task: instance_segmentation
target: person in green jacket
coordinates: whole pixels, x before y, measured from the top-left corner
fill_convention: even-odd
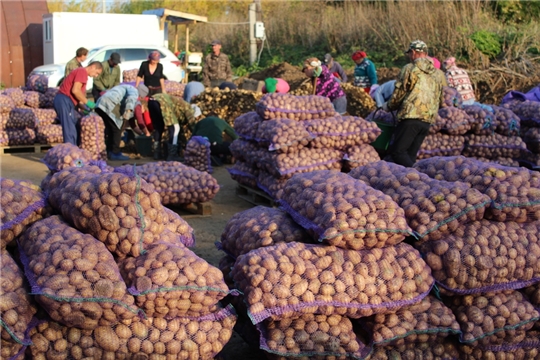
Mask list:
[[[92,93],[95,103],[99,99],[102,93],[120,84],[120,69],[118,65],[121,63],[120,55],[114,51],[108,60],[102,62],[103,70],[100,76],[95,79],[93,83]]]
[[[216,156],[220,158],[224,158],[231,155],[230,148],[231,142],[237,139],[238,136],[233,128],[228,123],[216,116],[208,116],[195,124],[192,135],[206,137],[210,143],[211,155]]]
[[[356,65],[354,71],[354,80],[353,84],[358,87],[363,88],[365,92],[369,94],[372,86],[378,84],[377,74],[375,66],[372,61],[367,58],[367,54],[363,51],[357,51],[352,54],[352,59]]]
[[[64,79],[74,70],[78,68],[82,67],[82,63],[86,60],[88,52],[87,48],[82,47],[76,50],[76,56],[67,63],[65,67],[64,78]]]

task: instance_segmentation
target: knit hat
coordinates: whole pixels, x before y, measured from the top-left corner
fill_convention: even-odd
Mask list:
[[[411,42],[407,51],[405,52],[407,53],[411,51],[412,50],[419,52],[422,52],[427,53],[428,51],[427,45],[422,41],[420,40],[415,40]]]
[[[149,91],[148,87],[143,84],[139,84],[137,88],[139,94],[139,98],[143,99],[147,97],[149,92]]]
[[[352,54],[352,60],[355,61],[359,60],[368,56],[367,55],[364,51],[356,51],[356,52]]]
[[[266,92],[268,93],[272,93],[276,92],[278,80],[275,78],[268,78],[266,79],[265,80],[265,84]]]

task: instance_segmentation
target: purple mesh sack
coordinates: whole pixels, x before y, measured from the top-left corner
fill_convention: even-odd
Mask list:
[[[462,358],[458,349],[459,345],[452,339],[448,338],[440,342],[436,343],[427,342],[425,343],[410,343],[398,346],[391,346],[375,347],[369,357],[370,360],[417,360],[421,359],[440,360],[457,360]],[[475,358],[478,359],[485,359],[483,358]]]
[[[242,139],[237,139],[232,142],[230,146],[230,150],[234,158],[237,160],[245,162],[256,167],[257,162],[264,152],[268,152],[259,147],[257,143],[253,141],[249,141]]]
[[[213,171],[211,164],[211,156],[210,143],[208,139],[204,137],[198,136],[192,136],[188,142],[184,151],[185,165],[192,167],[199,171],[206,172],[211,174]]]
[[[165,225],[168,230],[179,236],[179,239],[182,244],[188,247],[191,247],[195,245],[194,231],[192,227],[179,215],[173,211],[167,208],[164,208],[164,212],[167,214],[169,222]]]
[[[496,157],[518,158],[522,150],[527,148],[525,142],[518,136],[509,137],[495,133],[491,135],[466,135],[466,145],[463,151],[464,156],[475,157],[498,158]]]
[[[41,107],[46,109],[50,109],[54,107],[54,99],[56,95],[58,92],[58,88],[48,88],[46,92],[43,95],[40,100],[41,102]]]
[[[52,144],[63,143],[63,137],[62,126],[58,124],[51,124],[49,125],[39,125],[36,129],[36,139],[38,143],[43,144]]]
[[[81,118],[80,122],[81,130],[81,136],[80,134],[81,141],[80,148],[86,150],[92,154],[92,160],[107,160],[107,153],[105,141],[105,125],[103,119],[96,114],[92,113]]]
[[[36,109],[37,109],[44,106],[45,99],[44,98],[44,94],[41,93],[36,91],[25,91],[24,93],[25,101],[25,105],[31,108]]]
[[[364,359],[370,352],[371,348],[362,342],[353,331],[353,326],[350,319],[340,315],[325,315],[303,314],[295,319],[267,320],[256,325],[260,335],[260,348],[269,353],[267,357],[271,359],[293,359],[299,357],[313,359],[341,358],[354,359]]]
[[[216,311],[218,302],[230,293],[237,294],[229,290],[223,279],[223,274],[215,267],[211,265],[181,244],[174,245],[169,243],[158,242],[148,246],[145,253],[135,258],[129,257],[118,264],[129,288],[129,293],[135,297],[135,304],[144,310],[145,314],[150,317],[164,317],[171,319],[180,316],[200,316]]]
[[[268,173],[264,171],[260,171],[257,177],[257,186],[267,194],[275,200],[280,200],[282,196],[283,192],[287,179],[279,179],[274,177]]]
[[[291,177],[296,173],[305,173],[320,170],[341,170],[342,164],[343,153],[339,150],[327,148],[301,148],[298,152],[288,153],[263,152],[259,153],[259,157],[252,160],[257,162],[258,168],[270,174],[276,178],[287,179]]]
[[[484,216],[485,210],[491,203],[491,199],[476,189],[472,189],[466,184],[458,182],[449,182],[431,179],[430,177],[411,168],[407,168],[400,165],[383,161],[379,161],[353,170],[348,174],[354,178],[360,180],[373,188],[381,191],[387,195],[403,209],[407,223],[414,231],[420,240],[437,240],[458,229],[468,222],[481,220]]]
[[[37,123],[37,119],[32,109],[28,108],[14,108],[10,113],[6,125],[6,129],[15,130],[22,130],[26,128],[33,129],[35,128]]]
[[[492,164],[461,156],[455,157],[436,157],[418,161],[413,167],[433,178],[452,182],[457,181],[464,182],[483,193],[488,195],[493,201],[491,207],[486,210],[485,218],[501,221],[515,221],[520,222],[540,220],[540,174],[522,167],[515,168]]]
[[[25,273],[36,299],[54,320],[62,323],[67,326],[85,329],[94,329],[99,326],[110,326],[122,320],[130,320],[140,312],[134,305],[134,298],[129,294],[112,255],[102,243],[91,236],[80,232],[72,228],[59,216],[53,216],[33,224],[23,235],[19,241],[19,250]]]
[[[465,360],[488,359],[533,359],[537,360],[540,356],[540,334],[536,331],[530,331],[526,333],[525,340],[515,343],[499,345],[487,345],[473,346],[466,344],[460,344],[459,347],[462,354],[460,358]]]
[[[426,136],[417,155],[419,159],[423,159],[438,156],[453,156],[460,155],[465,147],[465,137],[458,135],[449,135],[438,133],[432,134]]]
[[[53,189],[58,187],[65,178],[73,175],[82,176],[86,176],[86,174],[100,174],[104,172],[112,172],[112,170],[109,170],[100,163],[94,163],[93,160],[90,164],[83,167],[73,167],[69,166],[65,167],[63,171],[58,176],[54,176],[59,172],[57,171],[51,171],[41,182],[40,186],[43,192],[47,194]]]
[[[48,125],[57,123],[57,115],[55,110],[53,109],[31,109],[35,116],[37,126]]]
[[[525,142],[528,149],[532,152],[536,154],[540,154],[540,128],[529,128],[527,131],[522,134],[522,138],[524,142]]]
[[[538,236],[540,232],[540,225],[539,221],[532,223],[498,222],[486,220],[482,220],[465,224],[452,233],[446,235],[438,240],[422,242],[415,245],[423,255],[433,272],[433,276],[441,289],[451,294],[474,294],[511,289],[517,289],[525,287],[540,281],[540,240]]]
[[[474,157],[474,159],[487,163],[492,163],[509,167],[520,167],[520,165],[519,161],[509,158],[500,157],[493,159],[489,159],[481,157]]]
[[[15,108],[15,105],[11,97],[6,95],[0,94],[0,114],[8,114],[12,111],[11,110]]]
[[[254,140],[257,136],[257,131],[263,120],[256,112],[252,111],[241,115],[234,120],[234,128],[239,137],[248,140]]]
[[[130,70],[123,70],[122,73],[122,81],[125,82],[135,82],[139,69],[132,69]]]
[[[368,121],[378,122],[395,126],[397,124],[397,120],[396,117],[397,111],[391,112],[387,112],[381,109],[380,107],[379,109],[373,111],[364,119]]]
[[[393,311],[407,305],[417,303],[428,294],[433,284],[430,269],[415,249],[404,243],[380,249],[348,250],[333,246],[315,245],[292,242],[278,244],[253,250],[239,257],[234,266],[232,275],[238,289],[242,291],[249,310],[248,314],[254,324],[259,323],[268,318],[275,320],[298,317],[303,314],[338,315],[356,318]]]
[[[33,75],[29,75],[27,79],[26,86],[27,90],[35,91],[41,93],[45,93],[48,89],[48,77],[45,75],[39,75],[35,74]]]
[[[360,144],[362,145],[353,146],[347,149],[343,159],[348,170],[350,170],[362,166],[364,166],[370,163],[376,162],[381,160],[379,155],[375,149],[371,145],[367,144]]]
[[[536,321],[540,320],[540,313],[533,306],[520,292],[512,290],[493,293],[489,292],[479,295],[454,296],[448,303],[461,327],[461,336],[460,341],[465,344],[469,344],[473,346],[508,345],[523,342],[526,337],[526,332],[531,329]]]
[[[274,119],[272,120],[262,121],[258,127],[254,139],[260,146],[272,151],[278,151],[283,153],[292,152],[296,152],[309,144],[315,137],[306,128],[303,123],[289,119]]]
[[[8,138],[8,145],[12,146],[25,145],[34,145],[36,137],[34,130],[29,128],[24,129],[6,129],[5,132]]]
[[[494,120],[495,116],[493,110],[491,106],[471,105],[464,105],[463,110],[469,115],[470,123],[470,130],[472,134],[481,135],[490,135],[495,131]]]
[[[521,120],[521,125],[533,127],[540,127],[540,102],[534,101],[525,101],[514,107],[512,110]]]
[[[447,86],[443,86],[443,96],[444,100],[442,106],[443,107],[451,107],[462,108],[463,106],[463,101],[461,95],[458,91],[458,90],[452,87]]]
[[[378,248],[394,245],[402,241],[405,237],[413,234],[406,222],[404,210],[395,203],[391,197],[346,174],[335,171],[317,171],[309,173],[294,175],[286,184],[279,204],[291,215],[294,220],[308,231],[317,241],[340,247],[357,250],[368,248]]]
[[[250,187],[257,190],[257,177],[260,171],[254,166],[252,166],[242,161],[237,160],[233,166],[226,168],[230,175],[232,179],[236,181],[240,184]]]
[[[3,94],[11,98],[15,107],[23,107],[25,102],[24,91],[20,88],[9,88],[5,90],[4,90]]]
[[[511,136],[519,136],[520,132],[520,118],[512,111],[498,106],[490,105],[494,112],[494,130],[499,134],[510,137]]]
[[[304,120],[321,119],[338,115],[337,114],[331,102],[328,98],[314,95],[302,96],[280,93],[270,93],[264,95],[256,105],[256,111],[264,120],[277,119],[279,118],[296,120],[300,121]]]
[[[463,110],[459,108],[455,107],[444,107],[439,109],[435,124],[430,127],[430,133],[442,132],[447,134],[454,135],[463,135],[468,132],[471,128],[471,124],[472,120],[468,114]]]
[[[367,121],[359,117],[347,116],[338,116],[329,118],[314,120],[304,121],[307,131],[316,137],[311,141],[311,146],[317,148],[332,148],[342,150],[352,146],[373,143],[381,133],[380,128],[373,122]]]
[[[55,146],[48,150],[42,160],[42,161],[48,168],[52,172],[56,172],[71,167],[83,167],[81,166],[89,165],[92,160],[92,154],[86,150],[80,148],[70,143],[62,143]]]
[[[13,241],[17,239],[19,235],[23,233],[28,226],[37,221],[45,217],[49,216],[51,210],[48,206],[43,193],[34,185],[29,182],[0,178],[0,188],[2,189],[0,197],[0,249],[4,249]]]
[[[311,242],[312,240],[302,228],[285,212],[278,209],[261,206],[256,207],[237,213],[228,221],[221,235],[221,242],[216,243],[217,248],[223,251],[235,259],[239,256],[257,248],[271,246],[278,243],[303,242]]]

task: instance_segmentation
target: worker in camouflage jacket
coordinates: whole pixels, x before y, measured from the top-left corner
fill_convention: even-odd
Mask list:
[[[397,117],[399,121],[394,133],[394,138],[389,150],[392,160],[396,163],[408,167],[412,167],[416,161],[417,154],[423,142],[429,131],[430,126],[434,123],[439,109],[443,102],[443,88],[447,83],[443,72],[433,66],[433,62],[429,60],[427,55],[428,51],[427,46],[423,41],[415,40],[410,45],[406,53],[411,62],[402,69],[395,84],[395,89],[389,101],[383,104],[382,108],[387,111],[398,110]]]
[[[232,71],[230,62],[228,56],[221,52],[221,43],[219,40],[215,40],[211,43],[212,47],[212,53],[208,54],[205,59],[202,72],[203,76],[203,84],[207,87],[219,87],[224,82],[232,82]]]

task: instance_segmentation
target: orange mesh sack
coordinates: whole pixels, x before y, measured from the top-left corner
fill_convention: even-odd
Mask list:
[[[93,329],[101,325],[109,326],[123,320],[130,320],[140,312],[134,305],[134,298],[129,294],[112,255],[103,244],[91,236],[80,232],[72,228],[62,220],[60,216],[53,216],[33,224],[24,234],[20,242],[21,261],[24,266],[26,275],[36,299],[54,320],[71,327]]]
[[[335,171],[315,171],[308,173],[294,175],[286,184],[279,203],[293,218],[299,224],[307,230],[317,241],[336,246],[356,250],[368,248],[377,248],[394,245],[413,233],[406,222],[404,211],[387,195],[346,174]]]
[[[215,267],[205,261],[181,244],[156,243],[149,246],[146,253],[136,258],[126,258],[120,265],[131,294],[135,296],[136,304],[144,310],[147,316],[174,318],[178,316],[198,316],[212,312],[216,308],[218,301],[224,298],[230,292],[223,279],[223,274]]]
[[[455,231],[465,223],[480,220],[484,217],[486,207],[490,206],[490,198],[478,190],[470,188],[467,184],[456,182],[450,182],[435,180],[417,170],[384,161],[379,161],[353,170],[348,174],[391,197],[404,211],[407,222],[415,232],[418,238],[422,240],[439,239],[445,234]]]
[[[234,266],[232,275],[238,289],[243,292],[253,323],[258,323],[268,318],[279,320],[288,317],[297,317],[302,314],[307,313],[326,315],[338,314],[353,318],[357,318],[396,310],[404,306],[416,303],[426,296],[433,284],[429,268],[416,250],[409,245],[402,243],[392,247],[364,250],[347,250],[331,246],[314,245],[293,242],[278,244],[253,250],[239,257]]]

